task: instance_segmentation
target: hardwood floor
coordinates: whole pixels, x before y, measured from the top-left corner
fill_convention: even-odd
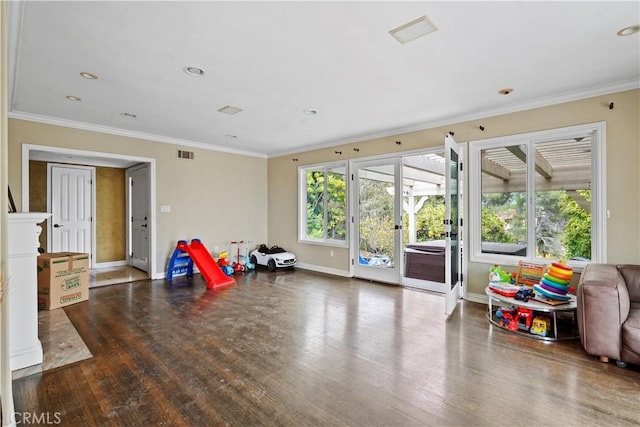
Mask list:
[[[207,291],[199,275],[192,280],[148,281],[91,289],[90,300],[64,309],[94,356],[86,361],[14,381],[14,399],[17,412],[57,415],[61,425],[194,425],[417,426],[493,426],[516,425],[582,426],[587,425],[628,426],[640,424],[640,368],[633,366],[623,369],[585,354],[578,341],[548,343],[519,336],[491,327],[485,318],[486,306],[464,301],[448,320],[443,314],[444,300],[439,296],[424,292],[296,270],[270,273],[265,270],[239,277],[236,286],[219,292]]]

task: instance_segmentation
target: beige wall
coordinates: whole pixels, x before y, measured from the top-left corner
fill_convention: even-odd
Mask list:
[[[271,242],[279,244],[296,253],[300,262],[326,269],[349,270],[349,254],[347,249],[339,249],[323,246],[297,243],[297,170],[299,166],[336,160],[387,154],[429,147],[442,146],[445,133],[452,131],[457,142],[462,142],[602,121],[606,122],[607,205],[612,215],[607,224],[608,261],[616,263],[640,263],[640,136],[640,90],[633,90],[540,108],[414,132],[273,158],[269,160],[269,234]],[[471,263],[468,270],[468,292],[478,294],[484,294],[489,265]],[[607,106],[614,101],[615,108],[611,111]],[[329,257],[331,248],[335,253],[334,257]],[[479,129],[480,125],[484,126],[484,132]],[[343,151],[341,156],[334,151]]]
[[[125,170],[116,168],[104,167],[96,167],[96,259],[97,263],[126,260],[125,219],[126,219]]]
[[[156,159],[156,204],[153,208],[156,218],[157,238],[156,242],[157,256],[154,270],[158,274],[164,274],[167,262],[178,239],[200,238],[211,252],[215,246],[226,247],[229,241],[241,239],[259,242],[267,241],[267,184],[267,159],[193,148],[185,148],[195,152],[195,160],[189,161],[176,159],[176,145],[65,127],[14,119],[10,119],[8,140],[9,182],[12,189],[21,189],[22,143],[133,156]],[[18,210],[22,208],[21,191],[13,190]],[[159,205],[171,205],[171,214],[159,213]]]
[[[95,167],[96,183],[96,212],[94,216],[96,231],[96,262],[99,263],[126,260],[125,221],[125,169],[105,167]],[[47,212],[47,162],[29,160],[29,209],[33,212]],[[40,235],[40,247],[46,250],[48,237],[47,219],[42,224],[43,231]]]

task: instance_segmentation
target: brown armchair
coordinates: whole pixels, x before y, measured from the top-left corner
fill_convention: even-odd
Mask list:
[[[592,355],[599,356],[601,360],[606,362],[610,358],[615,359],[619,366],[626,366],[626,362],[640,365],[640,265],[588,264],[581,276],[577,291],[577,318],[581,342],[586,352]]]

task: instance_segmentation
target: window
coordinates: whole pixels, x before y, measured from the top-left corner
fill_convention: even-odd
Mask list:
[[[600,123],[498,138],[470,143],[470,180],[472,184],[471,211],[471,261],[515,265],[521,258],[550,261],[560,259],[578,267],[589,261],[605,262],[605,218],[604,123]]]
[[[299,239],[304,242],[321,243],[342,246],[346,246],[347,242],[346,177],[346,162],[335,163],[305,167],[299,169],[299,192],[300,196],[299,211]]]

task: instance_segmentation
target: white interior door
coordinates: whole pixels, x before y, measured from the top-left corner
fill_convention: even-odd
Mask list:
[[[352,245],[354,249],[353,270],[356,277],[396,284],[401,284],[401,272],[402,256],[401,249],[402,227],[402,213],[401,158],[357,162],[353,162],[353,213],[352,221],[354,225],[352,236]]]
[[[49,226],[48,252],[76,252],[92,254],[92,229],[93,183],[94,168],[89,167],[48,164],[49,189],[48,206],[52,215]]]
[[[461,248],[460,239],[461,235],[460,218],[460,182],[459,178],[460,164],[458,147],[451,135],[447,135],[445,139],[445,157],[446,161],[445,176],[446,195],[445,214],[445,287],[446,292],[445,305],[445,314],[450,315],[453,311],[461,295]]]
[[[148,273],[149,271],[149,231],[151,218],[150,211],[150,188],[149,167],[146,163],[127,169],[126,174],[128,194],[129,217],[127,223],[128,225],[127,236],[129,260],[129,264]]]

